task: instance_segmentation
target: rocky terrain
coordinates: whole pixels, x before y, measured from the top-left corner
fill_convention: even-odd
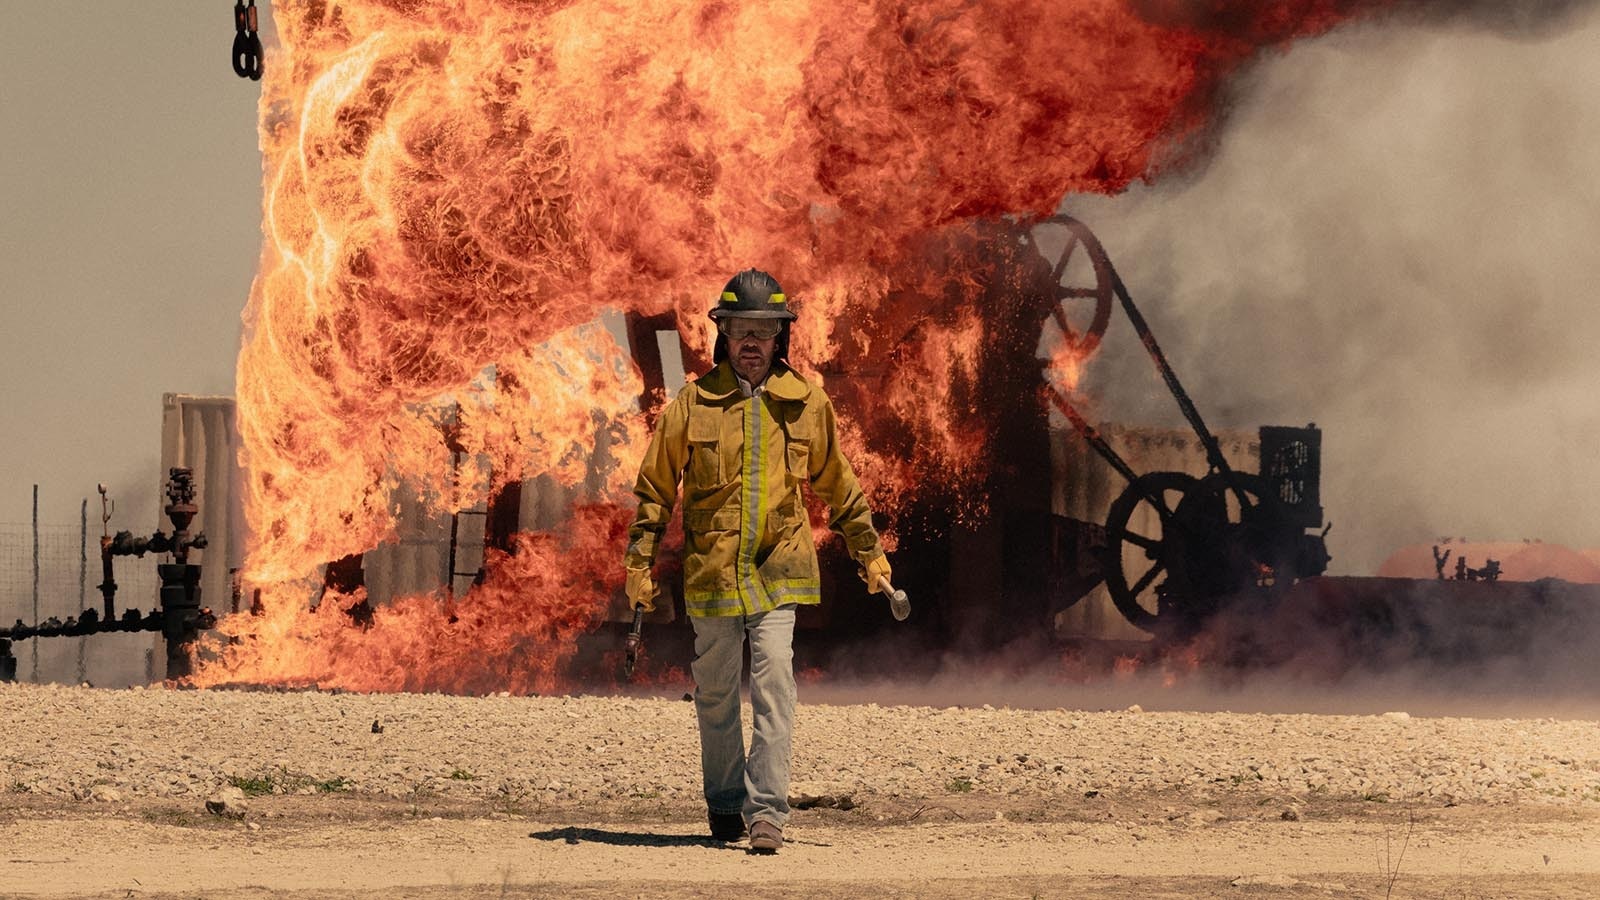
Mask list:
[[[1353,716],[802,704],[798,715],[789,846],[770,865],[796,893],[848,896],[865,889],[907,895],[965,895],[977,878],[1015,895],[1226,896],[1269,890],[1285,896],[1600,896],[1600,724],[1592,720],[1433,718],[1401,712]],[[613,892],[688,896],[713,883],[730,889],[759,874],[756,859],[704,838],[693,705],[673,696],[478,697],[0,685],[0,832],[8,848],[0,896],[254,896],[253,890],[307,897]]]

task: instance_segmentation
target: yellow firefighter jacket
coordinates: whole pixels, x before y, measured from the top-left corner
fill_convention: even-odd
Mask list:
[[[834,410],[824,392],[778,361],[756,397],[744,397],[729,363],[724,362],[683,389],[661,415],[634,488],[639,504],[624,563],[630,568],[651,568],[682,482],[684,501],[684,600],[690,616],[722,616],[760,613],[786,603],[820,603],[820,582],[812,533],[799,490],[803,481],[830,506],[830,527],[842,535],[853,557],[862,564],[882,554],[863,491],[837,444]]]

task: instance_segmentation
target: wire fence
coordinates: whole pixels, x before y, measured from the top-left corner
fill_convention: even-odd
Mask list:
[[[0,628],[79,616],[87,607],[103,611],[99,533],[88,533],[84,525],[38,525],[36,543],[33,526],[28,523],[0,523]],[[108,668],[104,663],[110,655],[129,655],[123,644],[149,644],[150,638],[131,635],[98,635],[91,637],[54,637],[16,643],[11,650],[18,660],[17,679],[29,681],[83,681],[91,667],[105,672],[100,683],[141,680],[149,665],[141,652]],[[114,571],[116,583],[115,610],[118,615],[130,608],[148,610],[159,606],[158,556],[117,558]]]

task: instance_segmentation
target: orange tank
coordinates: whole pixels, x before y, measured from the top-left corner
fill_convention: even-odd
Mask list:
[[[1561,545],[1534,540],[1516,541],[1465,541],[1458,539],[1445,539],[1435,544],[1417,544],[1401,548],[1386,559],[1377,572],[1378,577],[1405,578],[1432,578],[1437,572],[1432,548],[1437,547],[1440,553],[1451,551],[1443,571],[1446,577],[1453,577],[1458,559],[1464,558],[1468,567],[1479,570],[1491,559],[1500,562],[1500,579],[1510,581],[1534,581],[1545,578],[1555,578],[1574,583],[1600,584],[1600,549],[1580,551]]]

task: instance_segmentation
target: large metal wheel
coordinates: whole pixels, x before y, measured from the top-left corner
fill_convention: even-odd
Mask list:
[[[1190,634],[1212,616],[1227,598],[1248,591],[1281,589],[1296,580],[1299,533],[1268,479],[1244,472],[1214,473],[1200,480],[1178,472],[1155,472],[1137,477],[1111,505],[1106,526],[1109,554],[1106,584],[1116,608],[1132,625],[1167,638]]]
[[[1098,346],[1107,327],[1115,294],[1111,266],[1103,248],[1090,230],[1080,222],[1067,216],[1056,216],[1034,224],[1021,239],[1048,264],[1051,274],[1047,290],[1053,291],[1051,314],[1043,325],[1039,355],[1048,359],[1065,352],[1080,359],[1087,358]]]
[[[1107,556],[1104,580],[1114,605],[1127,621],[1140,629],[1154,633],[1175,616],[1172,595],[1182,584],[1184,561],[1181,557],[1182,542],[1175,537],[1180,530],[1176,515],[1186,496],[1200,483],[1194,477],[1178,472],[1154,472],[1137,477],[1110,506],[1106,520]]]

